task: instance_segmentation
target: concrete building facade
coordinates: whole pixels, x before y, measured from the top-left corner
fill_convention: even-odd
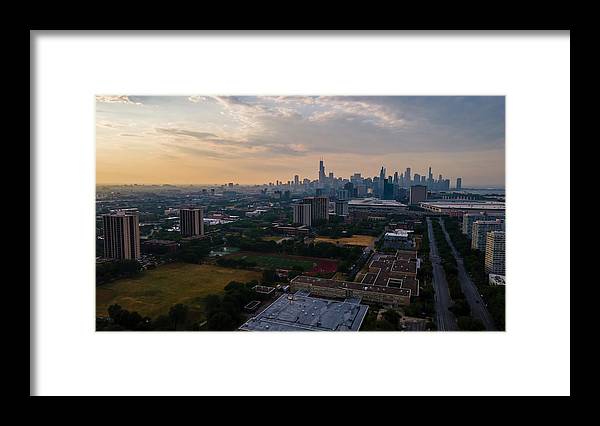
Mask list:
[[[127,213],[123,211],[119,211],[115,213],[103,215],[104,237],[104,257],[109,259],[124,260],[139,259],[141,254],[140,245],[139,214],[135,213]]]
[[[425,202],[427,198],[427,187],[424,185],[413,185],[410,187],[409,200],[409,204],[413,205],[417,205],[421,202]]]
[[[493,231],[504,231],[504,222],[501,218],[496,220],[480,220],[473,223],[472,229],[472,233],[471,248],[475,250],[485,251],[486,247],[487,239],[487,233]]]
[[[308,226],[312,226],[312,215],[311,213],[312,209],[312,205],[308,203],[303,203],[299,204],[293,204],[293,223]]]
[[[492,231],[487,233],[486,238],[485,261],[485,271],[489,274],[505,275],[505,231]]]
[[[198,236],[204,236],[204,227],[203,208],[182,208],[179,213],[180,217],[180,229],[181,235],[185,237]]]

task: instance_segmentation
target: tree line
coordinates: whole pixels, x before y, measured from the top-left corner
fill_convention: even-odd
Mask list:
[[[445,220],[445,227],[456,249],[460,254],[463,259],[466,271],[480,292],[483,296],[483,300],[487,303],[487,307],[498,330],[505,330],[505,286],[490,286],[488,280],[488,275],[485,271],[485,254],[480,251],[472,249],[470,240],[462,233],[461,226],[457,218],[449,218]]]

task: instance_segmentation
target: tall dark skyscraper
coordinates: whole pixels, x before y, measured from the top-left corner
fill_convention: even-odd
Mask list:
[[[386,178],[386,170],[384,166],[382,166],[380,171],[379,180],[378,185],[379,183],[379,197],[382,198],[383,198],[384,190],[384,185]]]
[[[324,163],[322,158],[319,163],[319,182],[320,184],[324,184],[326,180],[326,177]]]
[[[456,190],[461,190],[462,186],[462,177],[461,179],[460,177],[456,179]]]
[[[397,171],[394,173],[393,184],[398,185],[399,183],[399,176]]]
[[[411,168],[406,168],[405,174],[404,177],[404,181],[406,186],[409,187],[411,184],[412,179],[411,178]]]

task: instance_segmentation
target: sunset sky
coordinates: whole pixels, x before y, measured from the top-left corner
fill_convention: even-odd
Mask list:
[[[455,177],[463,177],[463,187],[484,186],[504,186],[505,170],[505,97],[412,97],[391,96],[375,97],[335,96],[129,96],[97,95],[96,100],[96,175],[98,184],[136,183],[141,184],[222,184],[228,182],[255,184],[292,180],[295,174],[311,179],[317,179],[319,158],[324,157],[326,172],[347,178],[357,171],[368,177],[378,175],[382,164],[386,167],[388,176],[411,167],[412,173],[427,174],[427,167],[432,166],[434,177],[441,173],[454,184]]]

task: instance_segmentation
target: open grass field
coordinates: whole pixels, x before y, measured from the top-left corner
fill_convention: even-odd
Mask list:
[[[285,237],[279,236],[264,236],[266,237],[262,237],[261,240],[266,241],[278,241]]]
[[[281,255],[275,254],[266,254],[250,252],[240,252],[230,256],[233,258],[242,259],[255,263],[259,268],[274,269],[282,269],[291,270],[295,267],[300,267],[305,273],[332,273],[337,271],[337,260],[324,259],[296,256]]]
[[[344,237],[336,239],[328,237],[316,237],[314,242],[321,242],[353,246],[372,246],[377,238],[373,236],[363,235],[354,235],[350,237]]]
[[[224,287],[231,281],[247,282],[253,280],[259,280],[261,276],[260,272],[226,268],[212,265],[202,265],[179,263],[162,265],[155,269],[146,271],[142,276],[131,279],[122,279],[96,288],[96,312],[98,316],[107,316],[107,306],[117,303],[127,310],[136,311],[142,315],[154,318],[162,314],[167,314],[170,307],[175,304],[180,303],[188,305],[190,309],[190,318],[197,319],[202,318],[203,300],[207,295],[222,292]]]

